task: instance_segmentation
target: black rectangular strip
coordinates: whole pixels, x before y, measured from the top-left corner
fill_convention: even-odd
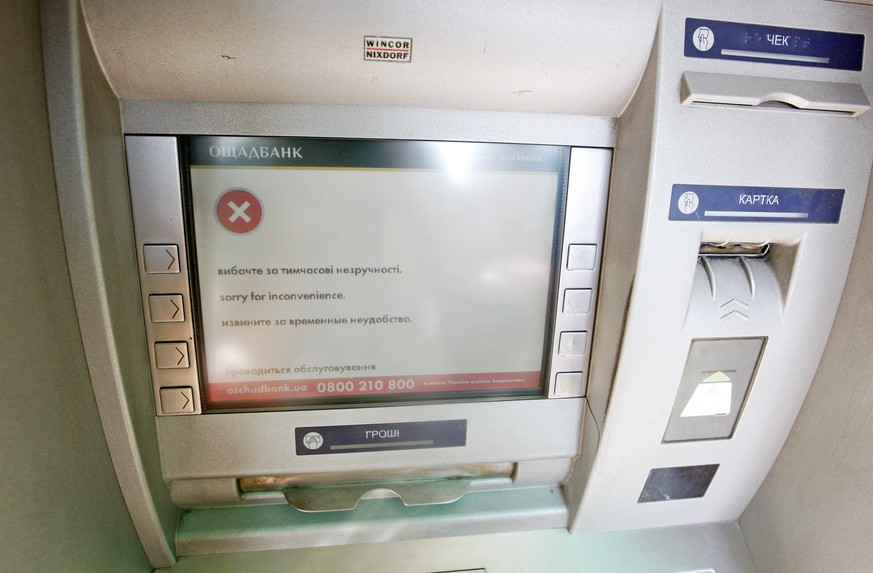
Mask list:
[[[863,60],[865,36],[860,34],[812,30],[691,18],[687,18],[685,28],[684,55],[688,57],[717,59],[859,71],[863,69]]]
[[[446,420],[442,421],[410,422],[312,427],[299,427],[295,429],[296,455],[314,455],[432,448],[457,447],[466,445],[467,420]]]
[[[673,184],[668,219],[676,221],[713,221],[787,223],[839,223],[845,189],[819,189],[795,188]]]
[[[563,148],[557,146],[517,144],[423,141],[369,140],[269,137],[226,137],[197,136],[188,138],[189,159],[191,166],[215,166],[374,169],[422,169],[455,170],[460,169],[535,172],[558,172],[562,166]]]

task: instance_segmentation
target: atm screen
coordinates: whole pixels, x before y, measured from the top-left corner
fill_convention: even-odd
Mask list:
[[[187,141],[189,235],[204,403],[207,409],[279,408],[315,405],[543,395],[554,290],[569,153],[566,148],[540,145],[235,137],[189,137]]]

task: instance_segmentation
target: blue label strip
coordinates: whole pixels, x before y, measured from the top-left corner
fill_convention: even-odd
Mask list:
[[[863,66],[864,34],[829,32],[689,18],[685,22],[684,56],[690,57],[746,61],[861,71]]]
[[[444,421],[414,422],[313,427],[300,427],[295,429],[296,455],[315,455],[434,448],[465,446],[466,442],[467,420],[448,420]]]
[[[845,193],[844,189],[816,189],[674,184],[672,190],[669,220],[684,221],[778,222],[787,223],[838,223]]]

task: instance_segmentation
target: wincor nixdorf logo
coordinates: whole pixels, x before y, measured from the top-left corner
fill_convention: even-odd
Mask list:
[[[403,38],[376,36],[364,36],[364,59],[374,61],[411,62],[412,38]]]

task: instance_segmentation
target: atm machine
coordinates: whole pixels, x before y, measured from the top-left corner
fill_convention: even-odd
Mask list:
[[[469,5],[300,3],[142,3],[89,0],[43,4],[45,62],[55,167],[74,294],[97,404],[119,483],[140,541],[154,567],[195,566],[209,555],[319,555],[337,571],[345,560],[372,564],[379,547],[422,547],[416,570],[531,570],[516,544],[498,561],[469,549],[477,538],[527,540],[555,571],[580,563],[594,570],[754,571],[737,521],[768,474],[794,423],[824,351],[852,257],[873,160],[870,8],[838,2],[519,3],[511,10]]]

